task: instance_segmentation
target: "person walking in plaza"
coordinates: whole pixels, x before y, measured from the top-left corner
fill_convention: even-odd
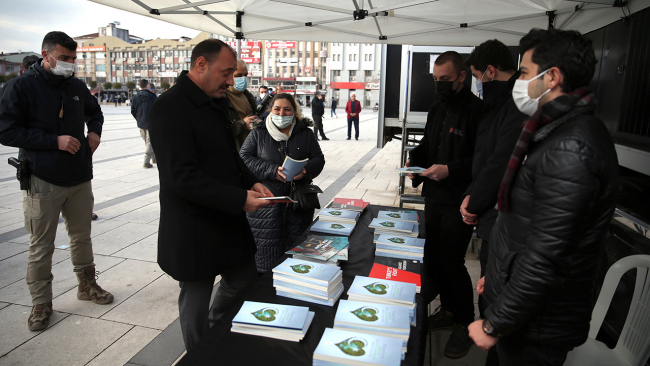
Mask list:
[[[437,95],[440,100],[434,103],[428,112],[424,135],[418,146],[412,150],[406,166],[418,166],[428,168],[419,175],[409,175],[415,187],[424,182],[422,193],[425,199],[425,217],[426,239],[424,252],[429,288],[424,294],[427,305],[439,294],[441,305],[428,320],[428,330],[454,329],[444,349],[445,357],[460,358],[467,354],[473,342],[469,337],[467,327],[474,319],[473,287],[471,279],[464,262],[465,255],[474,227],[465,224],[458,212],[463,194],[471,182],[471,171],[477,127],[483,111],[483,102],[464,85],[466,73],[462,57],[453,50],[440,55],[434,62],[433,71]]]
[[[324,99],[321,93],[318,90],[315,94],[315,98],[312,100],[312,104],[311,108],[312,112],[312,116],[314,121],[314,134],[318,142],[318,134],[320,133],[322,140],[329,140],[325,135],[323,128],[323,119],[325,107]]]
[[[348,129],[347,130],[347,140],[351,140],[351,132],[352,124],[354,124],[355,132],[355,140],[358,140],[359,134],[359,114],[361,111],[361,106],[360,102],[356,100],[356,95],[351,93],[349,100],[346,105],[345,111],[347,114]]]
[[[325,162],[324,156],[318,143],[305,121],[300,109],[292,95],[287,94],[277,94],[273,101],[270,114],[263,125],[252,131],[241,150],[240,155],[249,168],[275,196],[290,196],[292,184],[300,185],[309,184],[322,172]],[[266,272],[270,270],[312,222],[314,215],[314,209],[288,208],[286,203],[279,203],[271,207],[248,213],[247,215],[257,246],[256,260],[258,272]],[[309,159],[306,165],[300,173],[288,182],[282,167],[286,155],[295,160]]]
[[[28,328],[33,331],[45,329],[53,312],[52,273],[52,259],[59,216],[63,217],[70,241],[70,256],[78,282],[77,295],[78,300],[90,300],[97,304],[107,304],[113,301],[113,295],[98,286],[91,240],[91,218],[94,201],[91,182],[93,177],[92,155],[99,146],[104,118],[100,107],[83,82],[74,77],[77,43],[64,32],[50,32],[44,38],[42,45],[42,58],[21,76],[8,82],[0,99],[0,144],[21,148],[30,173],[29,189],[23,192],[23,205],[26,229],[30,234],[26,278],[33,305],[28,320]],[[84,135],[85,127],[89,132]]]
[[[254,114],[257,104],[252,94],[247,90],[248,80],[248,69],[245,61],[241,60],[237,60],[237,70],[233,73],[234,82],[234,86],[229,86],[226,92],[226,96],[229,102],[229,106],[230,120],[233,125],[233,131],[235,135],[235,140],[237,151],[240,151],[242,145],[252,129],[252,124],[257,118]]]
[[[333,97],[332,96],[331,103],[331,118],[336,117],[334,118],[338,118],[337,114],[336,113],[337,104],[338,104],[337,100]]]
[[[593,115],[597,105],[593,93],[588,87],[595,72],[597,62],[591,40],[574,31],[533,29],[519,41],[521,76],[515,82],[512,93],[514,101],[519,110],[530,117],[524,124],[502,180],[498,196],[499,216],[492,231],[486,276],[477,284],[477,291],[484,294],[488,304],[484,319],[470,324],[470,336],[481,349],[496,347],[500,365],[563,365],[569,351],[587,341],[594,300],[594,285],[597,278],[599,259],[604,253],[604,242],[617,202],[619,175],[617,156],[612,137],[604,123]]]
[[[158,236],[158,263],[163,271],[179,282],[180,292],[178,301],[181,330],[186,349],[190,351],[209,329],[227,310],[241,305],[242,297],[257,278],[254,256],[256,251],[255,242],[245,213],[269,206],[270,201],[258,199],[273,195],[246,166],[236,150],[232,124],[229,117],[229,104],[224,95],[228,87],[234,85],[233,74],[237,69],[236,53],[224,42],[213,38],[198,43],[192,51],[190,69],[181,73],[176,84],[158,98],[151,110],[149,124],[152,145],[157,154],[160,185],[160,220]],[[211,306],[211,296],[215,280],[219,274],[221,278]]]
[[[131,105],[131,113],[136,120],[142,138],[143,138],[145,145],[144,168],[152,168],[152,163],[156,165],[156,159],[150,140],[150,135],[148,129],[148,120],[150,111],[154,103],[157,98],[155,94],[151,92],[148,80],[142,78],[139,82],[140,89],[136,96],[133,98],[133,102]]]

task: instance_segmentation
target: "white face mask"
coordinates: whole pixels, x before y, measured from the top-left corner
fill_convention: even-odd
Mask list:
[[[63,76],[67,78],[71,76],[74,72],[75,65],[72,63],[65,62],[63,61],[57,60],[50,54],[51,57],[56,60],[56,65],[54,68],[50,63],[50,68],[53,74],[56,75]]]
[[[521,112],[530,116],[531,116],[537,111],[539,104],[539,100],[545,95],[551,91],[551,89],[546,90],[542,95],[535,99],[531,98],[528,92],[529,83],[539,78],[549,71],[551,69],[547,69],[547,70],[539,74],[533,78],[529,80],[524,80],[516,79],[512,92],[513,99],[516,105]]]
[[[260,100],[261,99],[263,99],[266,95],[266,93],[259,93]]]
[[[271,115],[271,121],[280,129],[286,128],[286,127],[290,126],[293,122],[294,116],[283,116],[272,114]]]

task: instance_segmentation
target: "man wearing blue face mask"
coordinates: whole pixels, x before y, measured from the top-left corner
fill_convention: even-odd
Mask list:
[[[90,300],[98,304],[107,304],[113,301],[113,295],[101,288],[97,283],[91,237],[91,216],[94,202],[91,181],[93,177],[92,155],[98,147],[104,119],[96,98],[92,96],[84,83],[74,77],[77,43],[64,32],[50,32],[44,38],[42,46],[42,58],[33,65],[21,77],[9,80],[0,99],[0,144],[20,148],[31,176],[28,183],[28,189],[23,192],[23,204],[26,230],[31,234],[28,253],[26,281],[31,295],[33,306],[28,321],[28,328],[33,331],[46,329],[53,310],[52,265],[55,238],[60,215],[64,218],[70,241],[70,256],[79,284],[77,295],[78,300]]]
[[[253,95],[247,90],[248,80],[248,70],[245,61],[241,60],[237,60],[237,69],[233,75],[234,81],[234,85],[229,87],[226,91],[226,95],[230,105],[230,119],[233,125],[233,131],[235,135],[235,141],[238,152],[240,150],[252,127],[251,123],[257,119],[254,114],[257,104]]]
[[[571,349],[585,342],[588,335],[593,303],[593,290],[599,261],[604,249],[603,241],[617,201],[618,179],[618,164],[612,137],[602,121],[594,116],[596,101],[588,85],[593,77],[597,61],[591,41],[574,31],[532,29],[520,42],[521,75],[513,87],[512,95],[517,108],[530,117],[524,124],[502,180],[498,196],[499,215],[490,237],[490,252],[483,290],[488,306],[485,311],[485,319],[470,324],[470,336],[480,348],[487,349],[496,346],[500,365],[562,365]]]

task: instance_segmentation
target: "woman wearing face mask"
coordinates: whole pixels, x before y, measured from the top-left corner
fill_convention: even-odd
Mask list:
[[[271,104],[271,112],[262,125],[252,130],[241,149],[240,155],[248,167],[275,196],[289,196],[291,189],[291,183],[287,181],[282,166],[286,155],[295,160],[309,159],[304,169],[294,178],[294,184],[310,184],[321,172],[325,163],[324,156],[312,131],[308,128],[309,120],[304,118],[294,98],[288,94],[277,94]],[[256,260],[258,272],[265,272],[272,269],[284,252],[290,248],[301,234],[312,222],[314,210],[295,209],[287,209],[286,204],[282,203],[247,214],[247,215],[257,246]]]
[[[235,136],[235,142],[238,152],[249,133],[252,127],[252,122],[258,118],[254,116],[257,104],[253,95],[247,90],[248,78],[248,71],[246,63],[242,60],[237,60],[237,70],[233,73],[234,85],[229,87],[226,91],[226,95],[229,101],[230,107],[230,119],[233,125],[233,132]]]

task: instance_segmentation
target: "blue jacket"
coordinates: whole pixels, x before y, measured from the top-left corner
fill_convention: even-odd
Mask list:
[[[137,124],[140,129],[148,129],[148,121],[149,113],[157,97],[155,94],[148,90],[140,90],[137,95],[133,98],[133,102],[131,106],[131,113],[136,120]]]
[[[92,179],[92,151],[85,134],[85,127],[101,136],[103,121],[103,115],[96,98],[91,95],[86,85],[75,77],[66,78],[49,73],[42,68],[40,60],[35,63],[20,77],[10,80],[5,86],[0,97],[0,144],[21,148],[28,163],[29,170],[32,174],[45,181],[58,186],[73,186]],[[81,146],[76,155],[59,149],[57,136],[68,135],[80,140]]]

